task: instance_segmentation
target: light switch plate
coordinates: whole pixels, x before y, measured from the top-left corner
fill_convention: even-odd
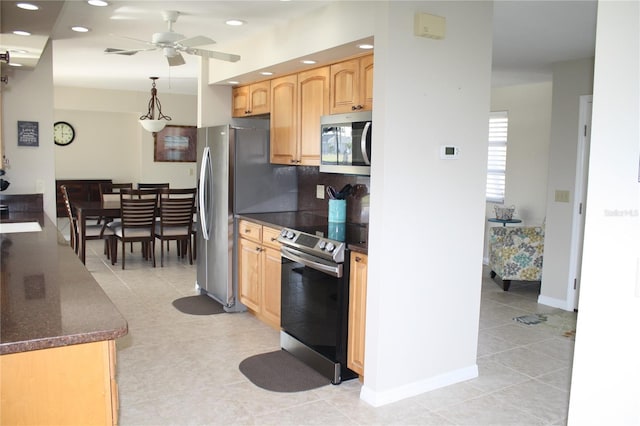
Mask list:
[[[316,198],[319,199],[324,199],[325,197],[325,186],[323,185],[316,185]]]
[[[558,202],[563,202],[568,203],[569,201],[570,196],[570,192],[567,190],[555,190],[555,201]]]

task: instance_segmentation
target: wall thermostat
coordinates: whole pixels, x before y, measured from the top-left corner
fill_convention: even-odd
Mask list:
[[[440,151],[440,158],[443,159],[458,159],[460,152],[460,151],[459,147],[451,145],[442,145]]]

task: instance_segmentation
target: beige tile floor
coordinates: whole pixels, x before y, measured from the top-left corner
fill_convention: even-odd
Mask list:
[[[120,399],[120,425],[209,425],[226,424],[255,425],[563,425],[566,421],[574,340],[563,335],[566,331],[575,329],[576,314],[536,304],[538,284],[514,283],[510,291],[506,293],[483,273],[478,356],[479,378],[375,409],[359,399],[360,383],[356,380],[344,382],[339,386],[328,385],[312,391],[288,394],[271,392],[255,387],[239,371],[238,364],[248,356],[279,349],[278,333],[246,313],[194,316],[181,313],[170,304],[177,298],[195,294],[195,267],[177,258],[173,245],[163,268],[153,268],[142,260],[139,252],[127,252],[126,271],[118,264],[113,267],[103,258],[101,241],[90,241],[86,266],[129,322],[129,334],[117,341],[117,375]],[[512,318],[533,313],[548,314],[547,322],[529,326],[518,323]]]

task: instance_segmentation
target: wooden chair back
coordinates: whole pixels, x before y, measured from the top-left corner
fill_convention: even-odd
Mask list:
[[[73,214],[70,202],[66,185],[60,185],[60,189],[62,194],[66,212],[69,220],[70,238],[70,243],[73,250],[78,254],[78,237],[77,222],[74,214]]]
[[[133,189],[133,183],[106,183],[104,184],[100,184],[100,195],[102,201],[119,201],[120,197],[120,192],[125,189]]]

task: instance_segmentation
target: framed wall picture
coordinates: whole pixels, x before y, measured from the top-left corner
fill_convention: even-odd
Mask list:
[[[39,129],[38,122],[30,121],[18,121],[18,146],[39,147]]]
[[[194,126],[181,126],[167,125],[164,129],[154,134],[154,162],[197,162],[197,128]]]

